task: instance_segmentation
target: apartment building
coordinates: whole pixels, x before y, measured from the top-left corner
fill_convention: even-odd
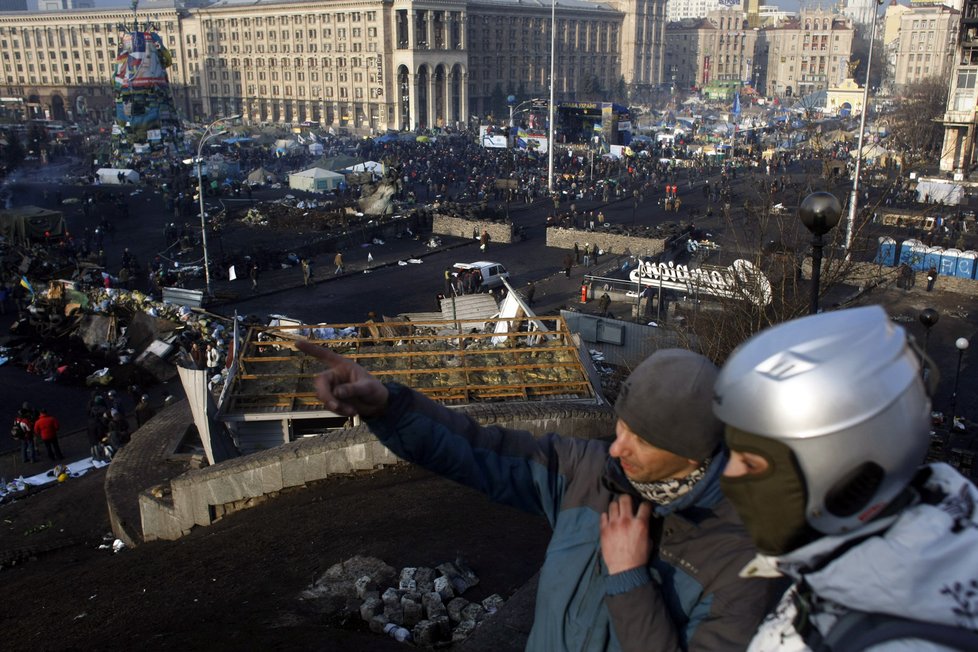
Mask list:
[[[666,78],[680,88],[700,88],[712,96],[721,97],[731,96],[742,82],[752,83],[758,73],[755,68],[756,58],[756,47],[759,31],[749,28],[748,18],[745,12],[733,9],[709,12],[705,19],[685,20],[668,24],[666,32]]]
[[[951,75],[947,107],[942,120],[945,130],[940,162],[941,171],[970,171],[975,163],[975,138],[978,121],[976,117],[976,105],[978,101],[978,38],[978,0],[965,0],[961,15]]]
[[[847,77],[847,63],[851,55],[854,31],[851,19],[823,10],[802,10],[797,18],[788,21],[778,27],[762,30],[759,47],[764,54],[766,79],[762,82],[762,87],[768,95],[802,96],[838,85]]]
[[[894,64],[893,89],[898,92],[901,87],[931,78],[946,78],[950,74],[959,30],[961,13],[954,9],[941,5],[916,7],[900,14],[900,24],[899,35],[895,49]]]
[[[468,124],[470,117],[488,114],[493,96],[501,92],[527,98],[549,95],[551,31],[551,3],[544,0],[433,0],[422,3],[411,0],[313,0],[307,1],[223,0],[200,7],[159,0],[139,12],[139,20],[152,23],[173,55],[174,64],[168,71],[177,109],[184,118],[199,120],[218,115],[241,114],[247,123],[312,123],[365,130],[403,129]],[[82,105],[89,118],[107,119],[112,113],[111,74],[122,25],[132,24],[132,11],[109,10],[0,15],[0,96],[23,97],[32,113],[62,118],[83,118]],[[558,100],[574,100],[584,84],[613,90],[622,80],[631,91],[640,92],[662,82],[666,0],[615,0],[603,3],[563,0],[556,7],[555,95]]]

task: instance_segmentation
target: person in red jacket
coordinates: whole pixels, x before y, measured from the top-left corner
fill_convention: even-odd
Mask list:
[[[43,409],[40,409],[40,415],[34,425],[34,432],[42,440],[45,445],[48,458],[53,461],[65,460],[58,443],[58,432],[60,425],[56,418],[50,415]]]

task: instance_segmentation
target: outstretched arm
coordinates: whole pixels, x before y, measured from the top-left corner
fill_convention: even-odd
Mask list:
[[[344,416],[359,416],[366,419],[381,416],[386,409],[389,395],[387,388],[375,377],[355,362],[326,348],[307,341],[297,342],[297,348],[304,353],[318,359],[326,366],[326,370],[316,376],[315,385],[318,398],[323,401],[327,409]]]

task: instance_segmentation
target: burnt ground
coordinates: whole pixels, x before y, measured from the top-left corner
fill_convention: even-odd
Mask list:
[[[98,548],[110,531],[103,488],[104,469],[41,490],[0,508],[0,582],[6,599],[0,613],[3,648],[8,650],[239,649],[404,650],[404,644],[370,632],[358,618],[345,622],[329,622],[300,602],[297,595],[332,565],[356,555],[376,556],[394,567],[435,565],[455,559],[460,552],[481,579],[464,597],[476,601],[496,592],[507,598],[539,569],[551,531],[543,519],[489,503],[482,495],[410,466],[335,478],[288,492],[253,508],[231,515],[176,542],[152,542],[114,554]]]

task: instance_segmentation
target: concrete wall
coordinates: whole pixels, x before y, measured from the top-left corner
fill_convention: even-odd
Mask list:
[[[864,288],[868,288],[873,286],[895,284],[899,274],[899,268],[886,266],[875,263],[852,263],[851,271],[846,275],[846,283]],[[978,280],[939,275],[934,286],[934,292],[944,291],[971,297],[978,297]],[[915,291],[926,289],[926,271],[917,271]],[[802,264],[802,275],[807,279],[811,279],[811,258],[806,258]],[[823,265],[822,277],[823,283],[830,273]]]
[[[558,227],[548,227],[546,241],[546,246],[572,250],[576,242],[582,249],[587,242],[600,248],[607,254],[622,254],[626,249],[634,255],[645,256],[657,255],[663,251],[665,240],[661,239],[630,236],[599,231],[595,231]]]
[[[169,481],[147,488],[138,494],[142,541],[160,539],[175,540],[190,532],[195,527],[208,525],[227,514],[253,506],[286,488],[297,487],[338,474],[344,474],[402,463],[362,426],[317,437],[306,438],[277,448],[201,469],[187,471]],[[537,436],[551,431],[578,438],[612,437],[614,432],[614,417],[611,409],[582,404],[505,404],[464,408],[467,413],[484,425],[490,424],[531,431]],[[118,473],[125,473],[125,468],[113,468]]]
[[[474,234],[481,235],[484,229],[490,234],[490,248],[495,243],[511,243],[513,239],[513,231],[512,224],[459,217],[436,213],[433,218],[432,233],[437,234],[472,239]]]

